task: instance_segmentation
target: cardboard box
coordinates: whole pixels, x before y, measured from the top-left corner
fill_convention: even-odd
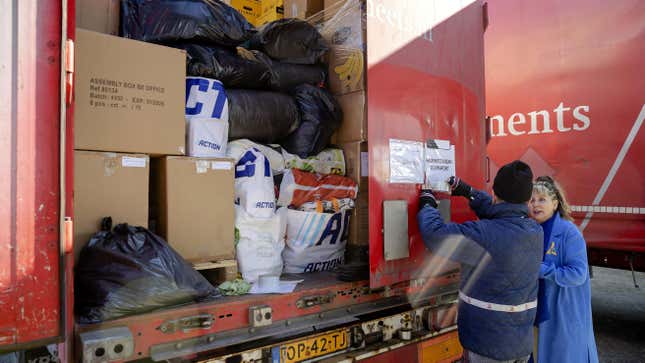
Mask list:
[[[284,14],[285,18],[295,18],[306,19],[320,12],[324,9],[324,0],[284,0]]]
[[[321,33],[330,45],[329,58],[329,88],[333,94],[340,95],[365,89],[366,59],[365,54],[366,32],[364,7],[358,2],[348,3],[355,6],[345,6],[343,0],[325,0],[324,22]]]
[[[148,193],[150,163],[148,155],[134,154],[124,154],[84,151],[74,151],[74,254],[77,262],[82,247],[86,245],[92,235],[100,230],[101,221],[103,217],[112,217],[113,225],[127,223],[131,225],[148,227]]]
[[[258,18],[261,16],[262,4],[261,0],[231,0],[229,5],[240,12],[251,24],[255,26]]]
[[[339,96],[335,96],[340,105],[343,112],[343,120],[339,129],[334,136],[333,143],[343,143],[359,141],[366,141],[368,136],[367,131],[366,97],[364,91],[359,91]]]
[[[260,16],[256,20],[255,26],[259,27],[267,23],[284,18],[284,13],[283,0],[261,0],[261,12]]]
[[[183,155],[185,151],[185,51],[79,29],[76,36],[75,125],[75,149],[137,153],[157,155]]]
[[[170,156],[153,160],[152,169],[151,197],[157,220],[157,232],[167,240],[169,244],[187,260],[195,262],[210,260],[234,258],[234,163],[233,159],[177,157]]]
[[[350,218],[349,233],[349,238],[348,242],[353,245],[369,245],[369,208],[368,157],[367,142],[353,142],[340,145],[343,150],[345,157],[347,172],[347,176],[357,181],[359,186],[359,192]]]
[[[106,34],[115,35],[119,35],[120,13],[120,0],[76,0],[76,27]]]

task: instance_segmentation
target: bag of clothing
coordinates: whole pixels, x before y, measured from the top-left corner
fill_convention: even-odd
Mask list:
[[[248,40],[255,32],[254,28],[238,11],[218,0],[121,0],[121,32],[124,37],[150,42],[170,45],[188,42],[225,46],[235,46]]]
[[[280,188],[278,203],[279,206],[292,206],[299,209],[303,204],[310,202],[349,198],[355,200],[358,192],[358,186],[355,181],[350,178],[337,175],[330,175],[311,173],[295,169],[288,169],[284,172]]]
[[[247,149],[236,164],[235,173],[235,203],[241,206],[248,215],[257,218],[271,218],[274,214],[276,203],[274,184],[272,172],[269,161],[257,148]]]
[[[272,77],[269,64],[259,59],[240,56],[236,51],[226,48],[214,46],[206,46],[192,44],[180,46],[187,52],[186,69],[187,75],[204,77],[216,79],[220,81],[228,88],[259,89],[267,88]]]
[[[102,230],[94,235],[82,250],[75,272],[75,307],[81,323],[96,323],[129,315],[145,313],[159,308],[197,301],[219,296],[219,292],[161,238],[142,227],[136,227],[125,224],[119,224],[111,231],[111,218],[104,218],[102,225]]]
[[[288,63],[303,64],[314,64],[319,63],[327,51],[328,47],[327,43],[315,27],[304,20],[293,18],[284,18],[266,24],[250,39],[249,44],[250,49],[260,50],[272,58]]]
[[[295,88],[293,92],[300,115],[300,125],[282,144],[285,150],[302,158],[306,158],[320,153],[323,149],[329,145],[333,133],[340,127],[343,117],[342,109],[336,100],[329,92],[324,89],[307,84],[303,84]]]
[[[193,157],[222,157],[226,155],[228,136],[228,103],[225,90],[221,82],[212,79],[197,77],[186,77],[186,119],[187,123],[186,136],[187,155]]]
[[[300,122],[298,110],[294,99],[288,95],[274,92],[250,90],[228,89],[227,93],[229,104],[229,140],[246,138],[256,142],[268,144],[275,143],[283,139],[297,128]]]
[[[236,234],[236,253],[238,264],[238,268],[245,281],[253,282],[257,281],[259,276],[268,274],[271,275],[280,275],[283,268],[282,252],[285,245],[286,221],[287,223],[286,208],[279,208],[271,218],[255,218],[246,213],[243,208],[239,206],[235,206],[236,216],[235,222]]]
[[[345,249],[349,231],[348,225],[351,213],[351,209],[344,209],[337,213],[326,213],[308,212],[290,209],[287,213],[287,239],[286,246],[283,252],[284,268],[284,273],[300,273],[332,270],[343,263]]]
[[[346,173],[346,165],[343,150],[334,148],[328,148],[313,156],[303,159],[282,149],[282,155],[284,160],[283,165],[283,169],[299,169],[305,171],[323,174],[334,174],[344,176]]]
[[[234,140],[228,143],[227,152],[227,157],[234,159],[237,163],[249,149],[258,149],[269,161],[273,175],[282,174],[285,168],[285,160],[283,156],[283,149],[277,144],[269,145],[258,144],[247,139],[237,139],[239,140]]]
[[[287,92],[302,84],[308,84],[320,86],[324,84],[326,77],[326,67],[319,65],[306,65],[289,63],[273,60],[265,54],[256,50],[251,52],[253,58],[265,64],[269,69],[269,76],[268,87],[273,90],[278,91]]]

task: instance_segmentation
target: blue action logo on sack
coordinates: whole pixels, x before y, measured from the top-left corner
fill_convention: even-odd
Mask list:
[[[310,263],[305,267],[303,272],[314,272],[325,271],[334,269],[338,265],[343,263],[343,257],[339,257],[328,261],[320,262]]]
[[[218,151],[222,150],[221,149],[221,146],[215,143],[205,140],[200,140],[197,145],[208,148]]]
[[[275,202],[257,202],[255,206],[256,208],[265,209],[274,209],[275,207]]]
[[[198,115],[218,119],[222,117],[227,98],[223,84],[216,80],[211,80],[204,78],[186,78],[186,105],[185,112],[187,116],[194,116]],[[212,101],[213,95],[208,89],[218,92],[214,102]],[[211,110],[204,109],[206,105],[213,108]],[[212,82],[212,86],[208,85]]]

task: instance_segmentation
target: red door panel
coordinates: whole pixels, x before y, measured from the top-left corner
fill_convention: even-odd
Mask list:
[[[60,335],[59,250],[59,197],[59,144],[60,104],[61,5],[60,1],[5,1],[0,15],[0,260],[0,351],[18,349],[31,343],[42,344],[50,342]]]
[[[378,287],[408,280],[417,276],[421,277],[455,268],[454,264],[429,257],[421,240],[416,221],[418,185],[389,183],[389,139],[400,139],[424,142],[428,139],[446,139],[455,145],[457,173],[476,187],[484,187],[485,146],[483,37],[484,29],[483,4],[479,1],[402,1],[368,0],[367,30],[368,34],[368,146],[369,150],[370,252],[371,286]],[[385,261],[383,247],[383,203],[387,200],[408,200],[409,258]],[[453,221],[473,219],[465,201],[454,198],[452,202],[451,211]]]

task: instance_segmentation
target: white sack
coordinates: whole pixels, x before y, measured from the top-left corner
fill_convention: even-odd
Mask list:
[[[187,124],[186,133],[187,156],[200,157],[222,157],[226,155],[229,125],[228,102],[225,90],[221,82],[211,79],[199,77],[186,77],[186,105],[185,112]]]
[[[235,206],[236,216],[236,233],[239,238],[236,245],[236,251],[238,264],[238,268],[244,279],[250,282],[255,282],[260,275],[270,274],[273,275],[280,275],[283,268],[283,261],[281,255],[285,245],[286,217],[287,208],[279,208],[275,213],[273,217],[268,219],[262,219],[254,218],[248,214],[239,206]]]
[[[284,268],[284,273],[298,273],[331,270],[343,263],[345,249],[349,231],[348,227],[351,210],[345,209],[337,213],[325,213],[307,212],[289,209],[287,213],[287,239],[286,246],[283,252]]]

